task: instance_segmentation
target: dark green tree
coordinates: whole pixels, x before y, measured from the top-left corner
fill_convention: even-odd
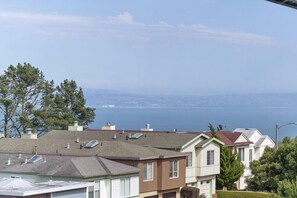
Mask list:
[[[2,112],[3,116],[3,122],[4,136],[6,137],[10,137],[10,123],[16,111],[17,107],[17,99],[15,95],[11,89],[12,88],[12,84],[7,78],[5,75],[1,75],[0,78],[0,111]]]
[[[10,65],[3,75],[0,76],[0,112],[3,113],[3,123],[4,133],[6,137],[10,136],[11,132],[20,136],[30,128],[34,131],[48,131],[52,129],[65,129],[75,121],[78,121],[81,125],[86,126],[94,120],[95,114],[95,108],[86,107],[86,101],[82,89],[76,85],[76,82],[72,80],[70,81],[66,80],[56,87],[55,87],[54,82],[45,80],[43,73],[37,68],[30,65],[31,64],[24,63],[16,66]]]
[[[37,68],[30,65],[31,64],[24,63],[23,65],[19,64],[16,66],[10,65],[4,73],[5,76],[10,83],[11,93],[16,100],[15,100],[17,108],[11,120],[13,130],[19,134],[20,137],[22,133],[25,133],[27,129],[33,127],[32,123],[34,116],[34,111],[40,106],[39,104],[42,90],[44,86],[45,80],[42,72]]]
[[[78,123],[84,126],[86,126],[94,120],[95,116],[95,108],[87,107],[82,88],[78,87],[75,81],[71,80],[65,80],[58,86],[57,87],[57,91],[55,95],[55,102],[56,108],[57,108],[63,113],[61,113],[57,124],[61,129],[65,129],[71,124],[75,121],[78,121]]]
[[[208,126],[211,133],[211,136],[216,138],[219,139],[216,133],[216,131],[214,127],[210,122]]]
[[[246,181],[248,185],[247,187],[249,190],[262,191],[275,191],[277,188],[278,179],[275,177],[271,177],[272,170],[273,171],[275,171],[280,168],[278,164],[274,163],[275,149],[267,147],[266,147],[262,156],[259,160],[255,160],[250,163],[250,167],[252,171],[253,177],[247,179]],[[272,168],[276,170],[269,169]]]
[[[217,177],[217,186],[220,188],[229,190],[234,189],[234,184],[241,176],[244,172],[244,166],[241,162],[238,153],[230,147],[224,146],[221,147],[220,160],[220,173]]]
[[[286,180],[291,181],[295,181],[297,176],[297,138],[289,139],[290,138],[285,138],[279,148],[276,150],[272,148],[266,148],[262,157],[257,161],[252,162],[250,167],[252,171],[253,177],[247,180],[248,188],[252,190],[260,190],[271,191],[276,192],[280,182]]]

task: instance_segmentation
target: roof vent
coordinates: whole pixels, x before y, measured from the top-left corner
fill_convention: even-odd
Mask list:
[[[133,134],[130,138],[131,139],[138,139],[143,136],[143,133],[137,133]]]
[[[115,134],[114,133],[113,139],[116,140],[117,139],[117,135]]]
[[[28,158],[26,156],[25,159],[24,163],[27,164],[28,162]]]
[[[21,158],[22,156],[22,154],[20,153],[18,153],[18,158]]]
[[[79,137],[77,137],[76,142],[77,143],[81,142],[80,141]]]
[[[8,165],[11,165],[11,159],[9,157],[6,164]]]
[[[34,164],[43,159],[41,155],[35,155],[31,157],[27,162],[27,163]]]
[[[99,144],[99,141],[97,140],[91,140],[91,141],[87,143],[84,147],[85,148],[93,148]]]
[[[70,145],[71,144],[67,143],[66,148],[69,149],[70,149]]]

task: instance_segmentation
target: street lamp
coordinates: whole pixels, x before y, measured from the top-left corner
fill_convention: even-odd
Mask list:
[[[293,123],[289,123],[282,125],[278,126],[280,125],[276,124],[275,137],[275,148],[278,149],[278,130],[282,127],[289,125],[297,125],[297,122],[291,122]]]

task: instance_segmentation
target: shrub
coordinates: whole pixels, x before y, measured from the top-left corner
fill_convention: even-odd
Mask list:
[[[268,198],[269,193],[258,192],[242,191],[229,191],[217,190],[216,192],[218,196],[218,198]]]

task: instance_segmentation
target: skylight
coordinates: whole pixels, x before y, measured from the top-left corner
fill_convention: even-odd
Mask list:
[[[35,155],[33,156],[29,159],[27,163],[34,164],[43,159],[41,155]]]
[[[131,138],[132,139],[139,139],[142,135],[143,137],[143,133],[136,133],[132,135]]]
[[[91,141],[87,143],[84,147],[87,148],[93,148],[99,144],[99,141],[97,140],[91,140]]]

